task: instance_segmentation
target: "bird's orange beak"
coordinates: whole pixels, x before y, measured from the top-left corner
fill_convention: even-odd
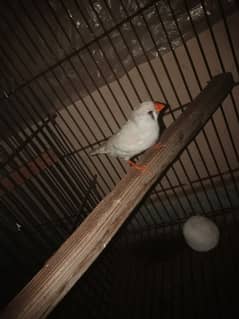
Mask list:
[[[155,108],[156,111],[159,112],[166,107],[165,106],[165,105],[159,102],[154,102]]]

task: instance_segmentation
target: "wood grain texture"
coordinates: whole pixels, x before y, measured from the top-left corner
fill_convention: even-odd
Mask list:
[[[2,318],[9,319],[30,319],[45,318],[47,315],[67,293],[103,250],[135,207],[154,183],[166,170],[195,136],[225,98],[233,86],[233,80],[231,74],[228,73],[216,76],[188,107],[186,111],[168,128],[162,136],[160,142],[167,146],[159,150],[155,149],[151,149],[147,151],[141,163],[147,164],[147,169],[143,174],[131,168],[128,173],[119,183],[114,189],[93,211],[47,262],[44,266],[28,284],[9,304],[6,308]]]

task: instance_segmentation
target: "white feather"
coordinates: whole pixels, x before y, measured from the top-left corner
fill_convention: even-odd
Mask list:
[[[123,159],[127,160],[139,154],[155,144],[159,136],[159,127],[157,119],[158,117],[158,113],[155,109],[154,102],[150,101],[141,104],[139,108],[133,111],[129,119],[122,127],[119,132],[109,138],[105,144],[97,149],[92,151],[91,155],[106,153],[114,157],[119,157]]]

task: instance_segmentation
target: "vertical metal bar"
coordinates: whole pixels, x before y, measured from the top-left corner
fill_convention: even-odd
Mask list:
[[[87,192],[86,185],[83,184],[87,177],[87,185],[89,185],[92,183],[88,181],[88,176],[85,176],[84,171],[78,171],[78,169],[75,165],[75,162],[70,160],[70,166],[68,163],[68,159],[63,156],[65,152],[65,147],[64,143],[62,143],[61,139],[59,139],[55,131],[51,130],[51,134],[50,139],[51,137],[52,141],[57,142],[56,144],[61,145],[61,147],[64,153],[62,154],[58,154],[60,159],[67,168],[70,167],[70,168],[69,172],[72,177],[77,183],[78,185],[79,179],[82,181],[79,186],[80,189],[84,190],[84,196],[86,190]],[[89,194],[89,200],[91,204],[91,209],[95,207],[95,206],[99,201],[99,196],[96,192],[96,188],[94,191]],[[56,129],[56,125],[54,125],[55,127]]]
[[[187,55],[190,61],[195,77],[200,88],[202,88],[201,84],[198,78],[194,65],[188,50],[181,32],[180,31],[177,20],[175,16],[171,5],[169,0],[168,4],[169,4],[170,11],[175,22],[178,31],[182,42],[187,53]],[[181,73],[183,73],[178,59],[176,55],[174,52],[168,36],[166,28],[164,27],[162,19],[160,17],[159,12],[157,7],[157,11],[162,25],[170,46],[171,50],[179,69],[181,75]],[[201,158],[203,162],[205,168],[208,170],[207,166],[202,156],[199,146],[195,140],[195,144]],[[208,196],[205,188],[203,184],[201,183],[202,188],[203,186],[204,192],[205,194],[211,207],[213,206],[210,202],[209,196]],[[230,203],[230,197],[228,193],[226,187],[225,190],[229,201]],[[204,136],[206,139],[206,134],[204,130],[202,130]],[[186,80],[185,80],[183,85],[187,86]],[[200,178],[199,174],[196,169],[196,173],[199,178]],[[188,154],[191,158],[190,152],[188,152]],[[196,167],[192,161],[195,170]],[[217,194],[217,198],[219,199],[220,198]],[[209,144],[208,140],[207,139],[207,144]],[[192,99],[191,95],[189,99]],[[215,156],[214,159],[216,161]],[[221,204],[223,203],[218,202]]]
[[[26,185],[32,186],[29,189],[39,201],[44,208],[45,204],[45,200],[47,203],[47,200],[41,190],[39,193],[39,188],[35,190],[35,184],[33,184],[29,179],[27,182],[26,180]],[[51,205],[48,201],[48,205],[45,208],[45,212],[43,213],[45,217],[43,218],[48,218],[48,214],[47,212],[51,206]],[[12,176],[8,176],[8,177],[13,183],[17,188],[18,186],[15,181],[10,177]],[[32,199],[31,199],[27,193],[26,193],[24,198],[28,199],[29,200],[33,203]],[[4,118],[0,119],[3,121],[4,119],[4,123],[9,126],[9,121]],[[24,163],[24,159],[19,153],[18,156],[23,163]],[[24,177],[21,172],[21,171],[18,170],[19,175],[24,179]],[[31,173],[32,171],[31,167],[27,166],[26,167]],[[44,189],[44,185],[40,182],[41,187]],[[35,161],[35,165],[40,169],[40,168],[36,162]],[[54,207],[52,207],[52,212],[54,212]],[[40,211],[42,211],[39,205],[37,207],[39,206]],[[59,203],[55,203],[57,207],[58,204]],[[36,204],[38,202],[37,200]]]
[[[183,72],[180,67],[180,65],[176,55],[170,42],[167,31],[162,20],[157,6],[155,5],[156,10],[161,24],[163,28],[165,34],[167,38],[168,42],[177,64],[180,69],[179,69],[181,76]],[[196,166],[192,158],[189,150],[186,150],[187,154],[189,157],[190,161],[192,164],[195,172],[198,177],[200,178],[200,176]],[[202,155],[198,144],[197,141],[193,141],[199,153],[200,158],[202,161],[204,165],[204,167],[207,167]],[[211,201],[203,184],[201,182],[201,186],[207,199],[208,203],[211,208],[213,207]],[[151,34],[148,24],[143,14],[142,14],[144,21],[151,36],[151,38],[154,44],[154,48],[157,49],[157,45],[152,35]],[[159,54],[160,60],[165,70],[166,68],[166,67],[160,53]],[[171,80],[171,84],[174,92],[177,92]],[[181,105],[180,101],[177,94],[175,93],[175,95],[180,105]],[[167,73],[168,78],[170,78],[169,74]],[[173,114],[172,114],[174,118],[175,118]],[[174,22],[177,23],[177,21]],[[175,21],[175,16],[174,19]],[[197,73],[196,76],[197,78]]]
[[[52,213],[55,211],[53,206],[48,202],[50,201],[47,202],[46,198],[42,192],[41,188],[42,189],[50,196],[55,204],[63,213],[64,215],[64,209],[62,210],[60,205],[59,207],[59,203],[54,201],[54,198],[50,192],[49,194],[49,189],[45,189],[45,187],[38,176],[34,177],[37,179],[39,184],[42,187],[35,190],[34,184],[29,180],[26,181],[26,185],[29,184],[30,188],[33,192],[35,196],[35,198],[38,198],[41,205],[44,205],[45,200],[46,201],[50,208],[52,208]],[[5,115],[1,120],[9,127],[10,127],[13,132],[15,131],[15,127],[14,130],[9,123],[9,120],[5,118]],[[24,164],[24,159],[20,153],[19,152],[18,157]],[[34,174],[34,172],[30,166],[26,166],[27,170]],[[46,209],[44,214],[46,218],[48,218],[47,211],[48,206],[44,208]],[[18,174],[24,179],[24,175],[22,174],[20,170],[18,170]],[[36,161],[34,163],[39,170],[41,170],[41,169],[39,165]],[[15,183],[15,181],[9,175],[9,179]],[[21,127],[18,127],[18,125],[14,120],[13,124],[15,122],[16,126],[17,127],[21,130]],[[29,197],[26,192],[26,198],[30,198]],[[42,157],[42,160],[44,161],[46,160]],[[67,223],[63,226],[67,227]],[[40,152],[39,148],[37,150]],[[22,132],[26,133],[23,131],[22,131]],[[48,182],[50,181],[49,179]]]
[[[133,30],[139,44],[144,54],[144,56],[147,61],[154,76],[162,92],[164,92],[163,91],[160,84],[156,74],[155,73],[152,65],[151,62],[147,56],[147,55],[140,39],[131,21],[128,22],[130,23],[132,30]],[[144,84],[146,89],[147,89],[148,93],[151,97],[152,99],[152,96],[149,89],[146,84],[143,76],[141,71],[139,70],[140,77]],[[121,4],[123,8],[126,15],[128,16],[124,5],[121,1]],[[197,198],[198,203],[201,208],[202,210],[203,208],[199,199]],[[184,172],[187,177],[187,175],[186,170],[183,168]],[[134,63],[135,61],[131,53],[131,58],[133,59]],[[185,197],[189,200],[185,191]],[[137,66],[137,64],[135,62],[135,66],[136,68]],[[180,159],[180,163],[182,166],[182,163]],[[195,195],[196,197],[196,193],[194,191]],[[189,181],[190,184],[190,178],[188,181]],[[107,5],[106,2],[105,4]],[[123,38],[124,40],[124,37]],[[124,41],[125,43],[125,40]]]
[[[217,44],[216,37],[213,30],[212,26],[208,17],[204,3],[201,0],[200,2],[201,4],[203,9],[206,22],[211,36],[218,59],[219,60],[222,71],[225,72],[225,69],[223,61],[221,56],[220,51]],[[231,132],[230,127],[226,118],[225,115],[223,108],[221,107],[220,109],[221,111],[226,125],[230,138],[233,148],[238,160],[239,160],[239,154],[237,149],[235,146],[232,136]],[[229,94],[233,104],[235,113],[237,117],[238,121],[239,119],[239,115],[238,111],[236,107],[236,103],[234,98],[231,92]]]
[[[48,153],[50,157],[51,157],[51,154]]]
[[[32,61],[34,65],[38,65],[36,64],[38,63],[35,56],[33,55],[20,36],[15,36],[17,35],[16,31],[12,25],[8,23],[8,19],[6,17],[6,12],[5,10],[1,10],[1,18],[8,26],[8,30],[12,31],[11,32],[11,34],[10,38],[13,39],[12,36],[13,34],[14,36],[14,40],[18,40],[16,41],[23,47],[25,52],[28,57]],[[37,53],[38,51],[34,52]]]
[[[97,12],[95,11],[93,6],[91,6],[92,10],[94,10],[96,15],[97,15],[98,18],[101,26],[105,32],[110,43],[113,48],[115,54],[116,54],[120,64],[122,65],[122,63],[120,59],[119,60],[119,56],[116,49],[115,50],[115,46],[114,46],[112,41],[105,30],[104,26],[100,19],[100,17],[99,17]],[[104,53],[104,51],[101,45],[100,46],[100,42],[97,42],[99,47],[100,47],[100,48],[104,55],[104,59],[105,58],[107,62],[107,64],[110,68],[112,72],[115,76],[115,72],[114,72],[112,67],[108,61],[105,54]],[[118,85],[120,83],[117,79],[116,77],[115,77],[117,81]],[[90,28],[92,27],[86,22],[89,27]],[[123,91],[124,95],[125,97],[125,91]],[[127,78],[129,78],[128,74],[126,73],[127,74]],[[134,87],[135,91],[137,90]],[[78,7],[79,9],[79,6],[77,3]],[[82,11],[81,14],[83,15]],[[133,85],[132,81],[131,84]],[[123,87],[121,86],[120,86],[121,88]],[[84,20],[86,21],[86,19]]]
[[[60,207],[64,206],[63,211],[68,210],[70,210],[66,203],[71,203],[72,206],[74,206],[74,203],[72,199],[72,195],[70,191],[67,187],[64,187],[65,184],[64,179],[62,183],[61,180],[61,176],[59,181],[59,175],[56,171],[54,167],[51,167],[47,173],[48,170],[44,170],[41,175],[42,178],[40,180],[44,179],[43,180],[47,183],[47,191],[52,190],[51,194],[51,198],[55,198],[56,194],[59,197],[56,197],[57,202],[60,201]],[[40,151],[39,149],[35,147],[35,142],[33,141],[28,141],[30,142],[26,145],[27,149],[27,154],[32,156],[33,158],[36,156],[35,153]],[[40,184],[45,192],[46,190],[42,181],[40,183]],[[58,165],[56,162],[53,166]],[[58,199],[63,199],[63,203],[61,200]],[[38,182],[38,177],[36,179]],[[38,143],[38,138],[37,141]],[[36,165],[39,167],[37,164]]]
[[[65,200],[63,202],[60,200],[64,206],[64,211],[66,208],[66,211],[69,210],[69,206],[65,205],[67,203],[71,203],[72,206],[76,205],[75,204],[72,200],[72,194],[69,190],[67,194],[67,190],[66,186],[64,189],[64,179],[62,183],[59,182],[58,173],[56,176],[51,168],[51,173],[46,175],[50,175],[44,178],[44,181],[46,178],[46,181],[51,188],[53,188],[53,193],[54,195],[58,194],[59,197],[57,199],[56,197],[57,203],[61,198]],[[29,150],[32,155],[33,156],[34,156],[33,152],[30,151],[32,150]],[[32,144],[31,140],[29,143],[30,147]],[[77,209],[77,206],[75,206],[75,209]],[[43,174],[45,175],[45,170]],[[82,197],[84,195],[83,193]],[[57,165],[59,164],[54,164]],[[60,193],[59,191],[60,189]]]
[[[227,21],[227,20],[221,0],[217,0],[217,2],[218,2],[221,15],[222,16],[225,29],[227,35],[228,43],[229,41],[231,51],[233,58],[237,71],[238,75],[239,73],[239,63],[237,59],[235,48],[231,35]]]
[[[201,90],[202,90],[202,86],[197,73],[196,69],[184,38],[179,26],[178,22],[170,2],[169,0],[169,5],[170,11],[175,22],[176,27],[179,34],[185,50],[191,66],[197,83],[200,89]],[[207,165],[202,155],[202,153],[198,144],[196,140],[195,143],[198,152],[202,161],[207,172],[208,176],[210,176],[210,173]],[[210,178],[210,181],[213,188],[214,192],[221,207],[222,208],[223,208],[223,204],[218,193],[214,183],[213,179]],[[213,206],[208,195],[203,183],[200,184],[203,188],[205,194],[212,210]],[[190,151],[188,154],[194,167],[195,171],[197,171],[194,163],[191,156]],[[204,129],[202,132],[205,139],[206,134]],[[197,176],[200,178],[199,172],[197,172]],[[209,147],[209,142],[207,139],[207,144]],[[213,153],[210,147],[211,154]]]
[[[54,52],[53,52],[41,31],[28,13],[27,10],[23,4],[22,2],[22,8],[24,11],[24,13],[28,18],[31,22],[31,23],[38,33],[45,44],[53,55],[54,55]],[[62,85],[58,78],[56,77],[54,71],[53,73],[55,78],[58,82],[60,86],[63,90],[67,97],[74,106],[76,107],[75,103],[70,95],[65,89]],[[78,128],[79,130],[79,125],[75,120],[71,113],[68,110],[66,105],[66,108],[65,108],[68,112],[75,124]],[[117,170],[111,161],[108,159],[111,163],[114,170],[116,174],[117,174],[119,178],[120,176]],[[98,92],[106,104],[107,105],[108,105],[105,99],[99,90]],[[94,80],[86,68],[86,69],[88,73],[94,84]],[[62,67],[60,64],[60,66],[61,68],[65,75],[66,75],[65,71]],[[78,58],[80,58],[82,64],[84,65],[83,61],[82,60],[79,54]],[[112,178],[110,174],[109,177],[110,178],[111,178],[113,183],[115,184],[114,180]],[[107,121],[106,122],[107,124],[109,128],[111,128],[110,127]],[[55,90],[53,87],[52,89],[55,91]]]
[[[194,34],[201,53],[206,67],[210,78],[212,78],[212,75],[203,48],[194,24],[188,5],[186,0],[184,0],[184,3],[192,28]],[[224,148],[222,144],[214,121],[212,117],[212,123],[223,153],[225,159],[228,167],[231,171],[231,167],[226,154],[225,153]],[[230,136],[230,140],[231,140],[235,155],[238,156],[236,150],[235,152],[236,147],[235,146],[227,123],[223,109],[220,107],[221,112],[222,110],[224,120]],[[211,36],[213,32],[208,19],[205,7],[202,3],[202,5],[209,29]],[[212,149],[210,145],[210,152],[213,157],[214,161],[215,164],[219,173],[220,174],[222,174],[218,165]],[[232,176],[234,186],[238,194],[238,187],[234,177],[233,173],[231,173],[231,178]],[[225,191],[226,189],[227,197],[230,201],[230,197],[227,190],[226,186],[222,177],[221,178],[221,179],[223,186]],[[207,138],[206,133],[204,136],[207,140],[207,145],[209,146],[210,144]],[[221,64],[223,72],[224,71],[226,70],[223,68],[223,64]],[[218,48],[217,49],[217,53],[220,55]],[[213,37],[214,41],[215,41],[214,35]],[[237,118],[239,118],[238,115]],[[215,42],[214,45],[215,47]]]
[[[37,82],[37,84],[43,94],[48,100],[48,101],[52,107],[56,112],[62,120],[71,133],[78,142],[80,146],[81,144],[78,138],[72,130],[71,128],[66,121],[62,116],[60,112],[59,113],[55,106],[51,101],[48,96],[47,93],[45,93],[41,86],[39,82]],[[60,103],[64,105],[64,103],[62,103],[62,101],[53,89],[53,88],[49,81],[45,76],[44,78],[49,86],[60,102]],[[101,173],[99,171],[97,167],[91,159],[90,160],[91,162],[98,173],[101,177]],[[32,40],[30,35],[29,35],[27,30],[24,29],[24,30],[28,36],[31,41],[31,42],[34,46],[35,44]],[[69,144],[70,145],[72,146],[72,144],[68,137],[63,133]],[[56,80],[59,81],[56,77],[54,72],[53,75],[54,75]],[[34,91],[30,88],[31,92],[34,93]],[[67,108],[66,109],[66,110],[69,115],[69,112]],[[16,20],[18,18],[15,13]],[[15,65],[15,69],[17,70],[17,68]],[[43,58],[44,60],[44,56],[41,55]],[[27,68],[27,67],[25,64],[25,68]],[[82,130],[80,130],[81,132],[82,134]],[[103,164],[102,161],[101,164]],[[103,178],[102,178],[103,180],[105,179]],[[47,111],[45,108],[44,109]],[[70,115],[72,118],[71,114]],[[6,40],[7,42],[7,39]],[[50,71],[50,68],[49,69]],[[42,106],[43,108],[43,105]],[[83,135],[84,137],[84,134]],[[107,183],[106,184],[107,186]]]
[[[153,99],[152,95],[144,79],[144,77],[136,62],[134,57],[131,52],[128,46],[124,36],[119,28],[118,30],[125,45],[131,58],[134,63],[134,65],[137,70],[140,77],[140,78],[144,84],[145,87],[151,99]],[[151,68],[152,73],[153,73],[156,80],[162,92],[165,99],[166,99],[166,97],[155,72],[154,71],[154,70],[149,59],[148,59],[140,39],[139,38],[130,20],[131,29],[132,28],[133,29],[138,42],[141,48],[144,53],[144,55],[149,64]],[[91,4],[91,8],[95,11],[96,16],[97,15],[100,22],[101,26],[105,32],[107,35],[107,33],[104,28],[104,26],[100,19],[96,11]],[[106,1],[104,1],[104,3],[106,6],[111,17],[113,18],[110,8]],[[113,45],[111,39],[107,36],[110,41],[110,42],[114,49],[114,52],[118,52],[117,51]],[[124,9],[126,16],[127,14],[123,4],[121,2],[121,4]],[[186,192],[185,193],[185,197],[188,199]],[[163,189],[163,187],[160,182],[160,185]]]

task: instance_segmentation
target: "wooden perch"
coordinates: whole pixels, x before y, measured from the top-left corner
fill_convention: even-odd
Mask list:
[[[170,127],[165,131],[160,141],[167,146],[161,150],[151,149],[147,151],[141,163],[147,164],[147,169],[143,174],[133,169],[124,177],[114,189],[93,211],[47,262],[44,266],[28,284],[9,304],[6,308],[3,317],[9,319],[30,319],[45,318],[49,313],[66,294],[89,267],[103,250],[145,194],[155,182],[166,170],[195,136],[225,98],[233,86],[233,80],[231,74],[227,73],[215,77]]]

